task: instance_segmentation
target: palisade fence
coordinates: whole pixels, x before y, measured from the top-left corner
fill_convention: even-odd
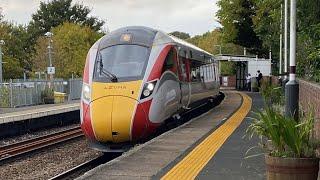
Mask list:
[[[41,94],[44,89],[49,86],[50,81],[46,80],[26,80],[26,81],[18,79],[14,79],[0,84],[0,107],[4,108],[11,107],[17,107],[34,105],[43,104],[43,100],[42,99]],[[80,99],[81,95],[82,83],[82,79],[75,78],[77,79],[62,80],[64,79],[54,79],[54,90],[58,92],[66,93],[68,101]]]

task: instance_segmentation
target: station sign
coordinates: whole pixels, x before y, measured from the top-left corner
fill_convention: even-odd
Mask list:
[[[55,67],[47,67],[47,74],[51,75],[54,74],[55,74]]]

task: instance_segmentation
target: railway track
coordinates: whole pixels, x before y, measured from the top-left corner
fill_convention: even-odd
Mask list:
[[[39,137],[23,141],[5,146],[0,147],[0,162],[16,157],[20,155],[35,151],[45,147],[60,143],[76,138],[83,136],[83,134],[80,127],[74,127],[76,128],[72,128],[62,131]]]
[[[119,153],[115,152],[117,153],[107,153],[101,156],[95,158],[91,160],[85,162],[62,173],[57,175],[56,176],[49,179],[50,180],[59,180],[70,179],[74,179],[80,176],[86,172],[100,165],[108,162],[121,155],[123,153]]]

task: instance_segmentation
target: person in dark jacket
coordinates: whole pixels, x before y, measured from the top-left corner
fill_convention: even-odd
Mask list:
[[[257,79],[258,86],[260,89],[261,83],[261,81],[263,77],[262,72],[261,74],[260,70],[257,71],[258,74]]]

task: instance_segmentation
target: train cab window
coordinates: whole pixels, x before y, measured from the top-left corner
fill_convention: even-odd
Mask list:
[[[168,53],[163,66],[162,72],[168,71],[168,70],[173,72],[173,73],[177,74],[176,56],[176,54],[173,48],[172,48]]]
[[[146,47],[137,45],[114,45],[116,46],[111,46],[100,50],[98,53],[95,65],[95,72],[94,79],[99,81],[103,81],[110,80],[110,75],[105,75],[106,73],[111,74],[117,77],[120,81],[141,79],[144,73],[149,55],[150,49]]]

